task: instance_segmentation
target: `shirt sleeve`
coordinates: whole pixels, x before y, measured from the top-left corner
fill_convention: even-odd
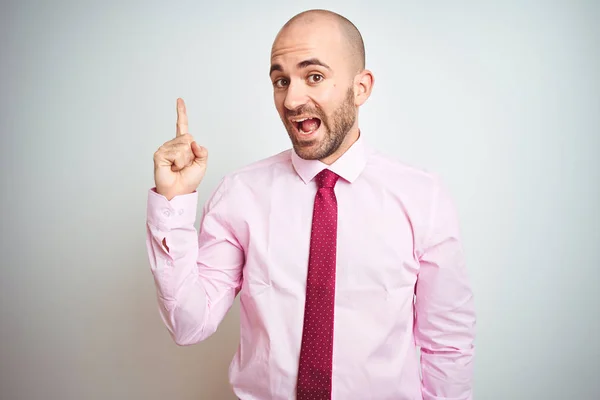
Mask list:
[[[474,307],[473,296],[469,281],[461,242],[457,212],[449,194],[440,181],[436,180],[431,208],[428,233],[425,238],[420,256],[420,268],[415,289],[415,337],[417,345],[421,347],[422,391],[424,400],[469,400],[473,398],[472,387],[475,325],[476,321]]]
[[[231,306],[241,286],[244,253],[227,221],[226,181],[224,179],[206,203],[198,232],[194,227],[198,198],[197,192],[185,195],[177,196],[169,201],[163,196],[158,194],[154,188],[149,190],[147,208],[147,248],[151,270],[155,281],[160,314],[174,341],[179,345],[190,345],[203,340],[213,334]]]

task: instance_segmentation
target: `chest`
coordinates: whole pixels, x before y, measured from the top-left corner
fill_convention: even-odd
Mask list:
[[[370,190],[356,190],[352,187],[340,185],[336,190],[337,212],[336,291],[340,296],[389,293],[414,286],[418,269],[418,263],[414,255],[415,231],[409,208],[400,197],[386,191]],[[273,288],[289,292],[302,293],[305,288],[310,250],[310,241],[313,222],[314,192],[303,187],[281,191],[273,190],[260,202],[261,206],[244,216],[246,263],[244,270],[244,278],[251,293],[259,293],[267,288]]]

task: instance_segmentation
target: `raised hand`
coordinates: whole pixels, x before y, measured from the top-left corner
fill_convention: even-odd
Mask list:
[[[162,145],[154,154],[154,175],[156,191],[170,200],[176,196],[194,192],[204,177],[206,170],[208,153],[206,149],[198,145],[188,131],[188,122],[185,104],[182,99],[177,99],[177,112],[176,137]]]

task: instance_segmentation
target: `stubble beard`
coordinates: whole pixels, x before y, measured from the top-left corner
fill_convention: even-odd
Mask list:
[[[314,160],[323,159],[331,155],[337,151],[353,126],[356,120],[356,109],[354,103],[354,95],[352,87],[349,87],[343,102],[334,112],[330,118],[325,115],[321,109],[315,109],[307,107],[302,107],[289,114],[296,115],[308,114],[318,117],[321,121],[321,127],[318,129],[324,129],[324,135],[317,147],[314,147],[315,141],[305,142],[299,142],[296,138],[293,132],[293,127],[289,125],[289,119],[286,119],[286,129],[291,140],[295,151],[299,157],[308,160]]]

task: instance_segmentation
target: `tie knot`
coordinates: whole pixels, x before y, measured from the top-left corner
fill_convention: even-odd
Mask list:
[[[335,185],[339,177],[337,174],[327,169],[323,169],[316,177],[316,181],[318,185],[319,189],[322,188],[333,188]]]

